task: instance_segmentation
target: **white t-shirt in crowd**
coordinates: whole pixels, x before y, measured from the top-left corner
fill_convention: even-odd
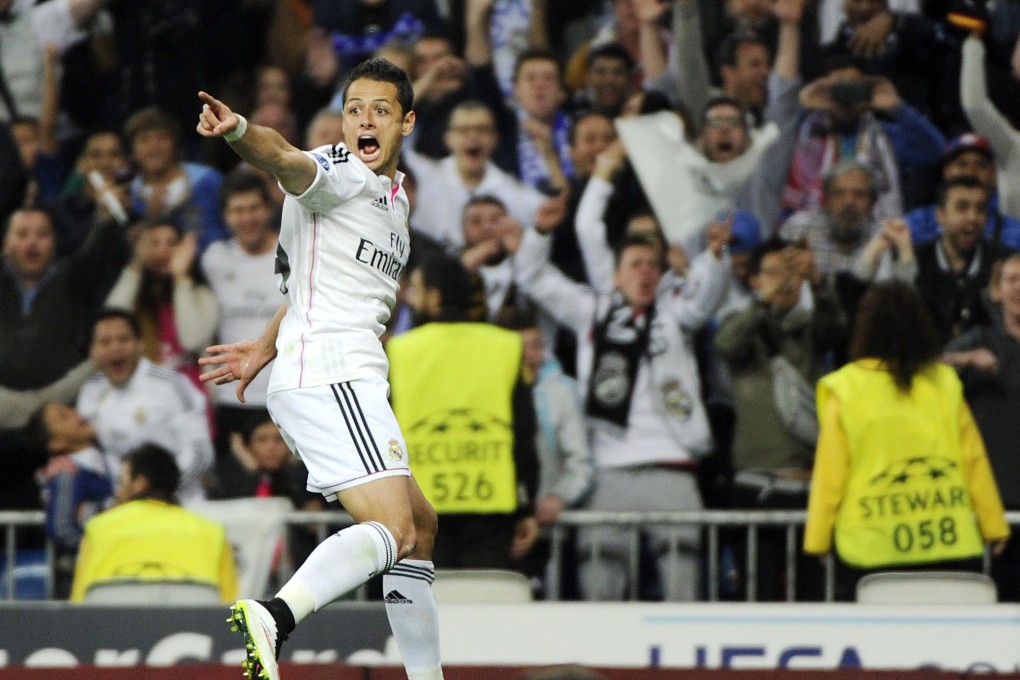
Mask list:
[[[473,196],[490,195],[502,201],[511,216],[527,228],[534,220],[539,207],[547,198],[535,188],[520,181],[515,177],[501,170],[491,162],[487,164],[484,176],[477,187],[470,189],[465,185],[456,168],[456,160],[452,155],[436,162],[412,151],[409,144],[405,149],[404,158],[416,177],[420,199],[417,203],[413,223],[416,229],[425,235],[450,248],[457,249],[464,245],[462,222],[464,208]]]
[[[219,304],[220,317],[217,335],[219,343],[229,343],[258,338],[269,323],[284,300],[274,274],[275,248],[264,254],[252,255],[243,250],[235,239],[212,242],[202,255],[201,266]],[[270,371],[262,371],[249,385],[245,392],[245,407],[265,407]],[[236,384],[214,385],[210,383],[212,400],[218,404],[237,407],[243,406],[236,399]]]
[[[92,424],[114,480],[118,474],[122,459],[134,448],[145,443],[154,443],[163,447],[173,454],[182,474],[177,494],[182,502],[204,497],[201,479],[213,462],[213,449],[210,437],[206,396],[184,375],[154,364],[143,357],[130,379],[120,386],[113,386],[103,373],[96,373],[84,385],[78,397],[77,411]]]

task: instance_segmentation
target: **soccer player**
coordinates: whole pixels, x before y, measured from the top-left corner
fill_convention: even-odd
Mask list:
[[[309,469],[308,488],[340,502],[357,523],[324,540],[271,601],[239,600],[232,608],[231,619],[246,640],[246,671],[251,680],[277,680],[279,647],[300,620],[382,572],[384,592],[400,594],[385,605],[409,680],[441,680],[436,604],[430,586],[435,574],[431,556],[437,524],[436,515],[409,471],[406,444],[388,402],[388,362],[379,339],[393,307],[400,275],[408,258],[408,202],[397,167],[403,140],[414,129],[413,92],[407,74],[384,59],[370,59],[353,69],[343,90],[343,141],[302,152],[269,128],[251,124],[209,93],[199,92],[203,105],[197,129],[204,137],[223,137],[246,162],[272,173],[286,193],[276,267],[286,301],[259,339],[210,347],[201,364],[214,367],[202,379],[220,384],[237,381],[238,400],[253,377],[274,358],[266,405],[288,444]]]

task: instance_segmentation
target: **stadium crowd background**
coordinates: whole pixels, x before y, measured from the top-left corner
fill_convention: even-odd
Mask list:
[[[338,88],[351,65],[379,55],[408,70],[415,86],[417,125],[403,162],[411,205],[412,258],[402,291],[442,288],[422,263],[448,257],[464,270],[464,290],[442,292],[445,302],[462,298],[465,317],[525,330],[526,375],[534,384],[540,470],[519,508],[521,518],[548,526],[563,508],[588,506],[593,490],[618,466],[591,448],[581,407],[563,408],[573,395],[579,339],[530,297],[515,254],[535,224],[552,236],[549,260],[572,281],[609,293],[614,273],[597,254],[639,234],[659,244],[668,295],[686,297],[684,284],[721,228],[727,235],[728,292],[691,336],[700,392],[714,444],[705,459],[682,461],[696,483],[685,497],[661,498],[662,508],[805,508],[814,443],[794,429],[770,393],[779,376],[770,359],[782,355],[808,386],[846,361],[854,311],[870,282],[897,278],[915,285],[965,383],[1007,509],[1020,509],[1020,479],[1010,457],[1019,438],[1020,334],[1020,192],[1017,188],[1020,110],[1020,2],[896,0],[239,0],[212,3],[199,0],[0,0],[0,219],[4,226],[0,300],[0,508],[46,509],[68,578],[86,517],[106,505],[118,458],[138,442],[157,441],[176,455],[188,496],[215,498],[281,495],[302,509],[326,506],[303,489],[303,473],[264,414],[265,382],[253,384],[246,404],[198,381],[196,359],[208,344],[255,337],[279,305],[273,273],[281,191],[219,143],[205,143],[193,132],[202,89],[305,149],[340,139]],[[620,118],[673,110],[684,123],[682,140],[634,149],[616,138]],[[137,386],[112,407],[103,392],[122,384],[154,366],[173,372],[179,404],[154,403],[153,387]],[[682,169],[731,163],[749,161],[739,182],[709,186],[710,202]],[[1002,599],[1018,600],[1018,548],[997,559]],[[540,577],[545,555],[507,544],[504,564]],[[133,311],[125,333],[103,335],[93,321],[104,306]],[[763,559],[758,598],[785,598],[778,564]],[[666,151],[681,154],[672,188],[642,167]],[[399,299],[388,332],[401,333],[423,319],[420,305]],[[667,215],[688,205],[709,206],[691,217],[697,228],[674,233]],[[290,537],[291,566],[315,543],[296,529]],[[813,598],[812,567],[804,566],[797,597]],[[673,593],[664,577],[649,596],[697,598],[697,592]],[[947,18],[952,12],[987,28],[972,35]],[[614,487],[620,510],[645,489]],[[639,465],[670,466],[676,457],[652,454]],[[67,445],[61,428],[85,432],[84,444]],[[37,547],[42,537],[25,534],[22,547]],[[54,402],[76,407],[55,415]],[[100,457],[83,454],[97,441]]]

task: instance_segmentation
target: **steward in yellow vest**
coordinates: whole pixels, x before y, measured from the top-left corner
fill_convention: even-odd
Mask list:
[[[87,523],[76,565],[70,600],[81,602],[91,587],[102,584],[149,582],[206,584],[217,588],[223,601],[232,601],[237,595],[237,575],[233,553],[222,526],[181,507],[171,501],[179,479],[179,471],[171,454],[156,445],[146,444],[132,451],[123,463],[116,493],[118,505],[96,516]]]
[[[850,364],[822,379],[818,387],[818,410],[826,431],[818,446],[804,550],[811,553],[828,553],[834,528],[837,555],[845,562],[859,568],[923,564],[977,557],[983,552],[982,536],[992,541],[1008,535],[1004,512],[980,436],[962,394],[962,388],[954,370],[939,363],[916,375],[910,393],[898,391],[890,374],[875,360],[864,359]]]
[[[411,299],[417,318],[426,323],[387,341],[392,405],[406,442],[411,470],[423,493],[441,517],[442,530],[437,536],[433,559],[437,567],[509,567],[515,533],[537,534],[537,525],[531,515],[531,504],[537,484],[536,425],[529,387],[522,381],[522,343],[520,334],[485,323],[436,321],[428,319],[462,318],[462,308],[443,305],[454,293],[449,287],[451,262],[432,259],[426,259],[411,272],[411,289],[433,293],[438,300],[427,310],[421,300]]]
[[[942,346],[935,326],[913,285],[899,280],[872,284],[858,306],[850,347],[851,363],[820,379],[817,389],[817,409],[820,425],[805,528],[804,551],[810,554],[827,554],[836,540],[836,600],[854,600],[857,582],[869,571],[908,568],[979,571],[985,542],[990,542],[996,556],[1005,549],[1010,530],[981,437],[963,395],[962,386],[953,369],[939,362]]]

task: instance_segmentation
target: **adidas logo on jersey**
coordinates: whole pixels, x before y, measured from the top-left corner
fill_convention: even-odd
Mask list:
[[[371,205],[374,207],[384,211],[388,211],[389,210],[387,197],[384,194],[384,196],[371,200]]]
[[[385,596],[384,601],[387,604],[413,604],[412,600],[405,597],[398,590],[392,590]]]

